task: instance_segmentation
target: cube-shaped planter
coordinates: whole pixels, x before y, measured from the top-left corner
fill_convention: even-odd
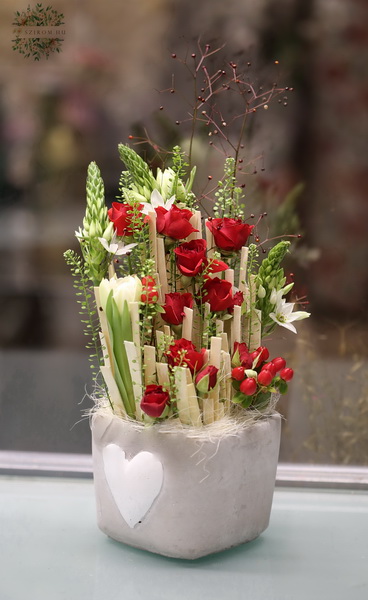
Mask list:
[[[194,559],[250,541],[259,536],[268,526],[272,503],[280,441],[281,417],[276,413],[251,422],[227,419],[223,427],[218,422],[198,430],[178,425],[170,427],[167,423],[148,426],[122,419],[104,410],[94,412],[91,425],[93,444],[94,478],[97,504],[98,525],[103,532],[114,539],[132,546],[170,557]]]

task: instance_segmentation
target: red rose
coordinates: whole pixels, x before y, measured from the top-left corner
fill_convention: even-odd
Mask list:
[[[179,245],[174,251],[176,255],[176,260],[179,271],[184,275],[189,277],[193,277],[203,270],[206,263],[206,241],[203,239],[196,239]]]
[[[203,289],[204,293],[203,298],[203,302],[208,302],[210,305],[210,309],[212,312],[223,311],[233,306],[232,285],[230,281],[222,280],[217,277],[215,278],[208,278],[204,284]]]
[[[180,244],[174,251],[176,255],[176,260],[179,271],[184,275],[189,277],[193,277],[204,270],[204,268],[208,266],[208,261],[206,257],[206,249],[207,245],[205,239],[198,239]],[[216,260],[210,261],[208,272],[213,273],[223,271],[229,267],[223,261]]]
[[[144,394],[140,404],[141,409],[150,417],[157,418],[161,416],[165,408],[170,402],[170,398],[168,392],[163,390],[162,386],[154,384],[146,386]]]
[[[178,293],[174,292],[174,293],[165,294],[165,305],[162,307],[165,309],[165,313],[162,313],[162,318],[168,323],[174,325],[178,325],[182,324],[184,315],[184,307],[192,308],[193,304],[193,297],[191,293]]]
[[[217,374],[219,369],[212,365],[208,365],[198,373],[195,379],[195,383],[197,388],[199,392],[206,393],[215,387],[217,383]]]
[[[148,276],[146,277],[142,277],[142,288],[141,301],[147,303],[156,303],[158,299],[158,293],[156,283],[152,276]]]
[[[240,249],[246,242],[254,226],[243,223],[240,219],[228,218],[216,218],[207,221],[206,225],[213,235],[216,246],[221,249],[227,251],[235,251]]]
[[[186,238],[192,233],[199,230],[194,229],[189,221],[189,219],[193,216],[191,211],[187,209],[181,209],[174,205],[169,211],[162,207],[155,208],[157,217],[156,224],[157,232],[163,235],[177,240]]]
[[[193,375],[194,371],[198,371],[202,368],[204,360],[204,355],[206,351],[203,347],[199,353],[196,349],[193,343],[183,338],[176,340],[170,345],[166,355],[168,360],[168,364],[172,367],[177,366],[181,366],[188,367]]]
[[[133,231],[131,227],[132,223],[132,217],[134,208],[135,209],[140,211],[144,206],[140,204],[135,207],[133,207],[127,203],[113,202],[112,207],[108,210],[108,214],[109,218],[114,224],[115,229],[118,236],[129,236],[133,235]]]
[[[250,353],[246,344],[242,342],[243,343],[234,342],[234,353],[232,359],[232,364],[236,367],[241,366],[246,369],[250,369],[252,367],[253,361],[252,357]]]

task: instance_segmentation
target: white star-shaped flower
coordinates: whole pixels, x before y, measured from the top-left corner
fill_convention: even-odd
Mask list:
[[[114,255],[121,256],[130,253],[133,248],[138,245],[136,243],[124,245],[124,242],[118,242],[114,237],[110,243],[104,238],[98,238],[100,242],[106,251]]]
[[[271,312],[269,315],[271,319],[281,326],[286,328],[295,333],[297,333],[296,329],[292,322],[310,317],[310,313],[303,311],[299,311],[293,312],[293,309],[296,303],[289,303],[284,299],[278,296],[277,301],[275,308],[275,312]]]
[[[161,207],[165,208],[167,210],[171,209],[175,201],[175,196],[172,196],[169,200],[165,201],[159,191],[156,188],[151,194],[150,203],[143,203],[142,213],[147,214],[156,208]]]

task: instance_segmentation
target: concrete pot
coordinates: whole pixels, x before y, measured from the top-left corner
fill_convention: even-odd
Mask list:
[[[194,559],[253,540],[267,528],[271,510],[280,440],[281,419],[277,412],[250,425],[238,426],[231,434],[219,435],[218,423],[202,429],[199,437],[193,435],[193,429],[178,428],[169,432],[163,431],[161,426],[143,427],[132,424],[105,411],[97,411],[91,421],[93,447],[94,477],[99,528],[110,537],[126,544],[166,556],[185,559]]]

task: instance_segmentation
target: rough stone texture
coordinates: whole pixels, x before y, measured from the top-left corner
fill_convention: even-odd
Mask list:
[[[278,414],[242,430],[240,434],[204,441],[187,437],[184,430],[174,433],[160,433],[155,427],[138,429],[121,419],[105,413],[95,413],[92,422],[94,473],[99,528],[110,537],[129,545],[171,557],[194,559],[250,541],[259,536],[268,526],[272,502],[279,448],[281,419]],[[105,478],[102,456],[103,447],[112,443],[119,445],[130,459],[140,452],[147,451],[156,455],[163,464],[164,474],[163,486],[151,509],[139,524],[133,530],[124,522],[117,508]]]

